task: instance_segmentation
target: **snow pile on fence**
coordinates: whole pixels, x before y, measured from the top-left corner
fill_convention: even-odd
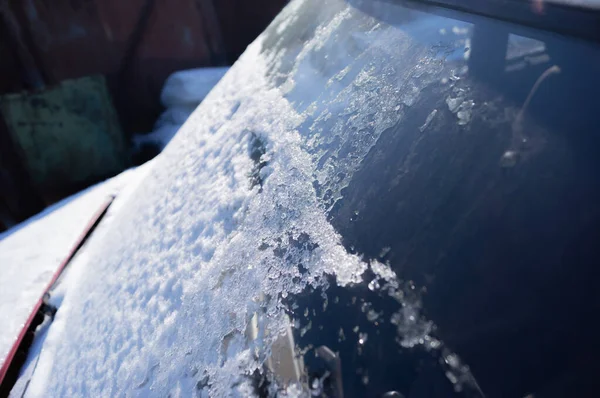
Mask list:
[[[145,144],[154,144],[164,148],[210,91],[216,85],[229,69],[229,67],[217,67],[215,68],[200,68],[175,72],[166,81],[161,94],[161,103],[166,109],[155,124],[154,131],[148,134],[139,134],[134,136],[134,144],[137,148]]]

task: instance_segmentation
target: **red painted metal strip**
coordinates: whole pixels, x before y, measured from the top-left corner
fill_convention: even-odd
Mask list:
[[[74,257],[92,233],[108,210],[115,197],[111,197],[105,201],[88,223],[83,231],[78,238],[76,242],[72,247],[69,253],[62,262],[57,270],[30,314],[19,335],[8,354],[0,370],[0,386],[4,381],[4,379],[17,352],[38,311],[39,311],[43,303],[43,297],[50,291],[66,267]]]

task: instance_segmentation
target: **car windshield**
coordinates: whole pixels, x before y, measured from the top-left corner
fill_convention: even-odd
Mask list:
[[[600,116],[598,99],[600,54],[599,44],[545,30],[538,30],[487,17],[434,6],[429,2],[361,0],[293,0],[225,75],[145,172],[147,176],[114,202],[105,229],[89,242],[51,298],[59,308],[54,321],[34,344],[39,355],[26,369],[34,375],[24,380],[28,396],[223,396],[424,397],[576,397],[597,396],[600,349],[593,324],[600,308],[596,287],[600,236]]]
[[[599,367],[590,359],[599,354],[593,333],[588,327],[599,302],[593,288],[599,241],[598,128],[598,100],[600,53],[598,45],[489,19],[411,3],[309,0],[295,3],[267,30],[262,52],[271,61],[268,77],[297,111],[308,115],[298,130],[305,138],[305,149],[318,165],[313,184],[347,250],[357,254],[370,264],[361,284],[339,287],[331,277],[327,288],[288,298],[289,313],[296,327],[295,339],[313,386],[332,396],[381,396],[398,393],[409,397],[484,396],[574,396],[576,390],[587,397]]]

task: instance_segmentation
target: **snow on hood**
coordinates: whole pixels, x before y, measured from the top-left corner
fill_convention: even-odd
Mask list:
[[[125,185],[130,185],[139,173],[135,170],[129,170],[105,182],[100,183],[49,207],[42,212],[5,232],[0,235],[0,262],[2,269],[0,276],[0,313],[2,317],[2,326],[0,330],[0,366],[4,363],[8,354],[32,311],[64,258],[76,241],[93,215],[109,196],[120,192]]]

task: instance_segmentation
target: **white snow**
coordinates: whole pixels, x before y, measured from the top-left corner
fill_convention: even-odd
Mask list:
[[[5,362],[6,357],[34,306],[42,295],[49,282],[63,260],[68,254],[89,221],[109,196],[117,193],[136,176],[137,170],[131,170],[68,198],[46,209],[41,213],[5,232],[0,235],[0,262],[2,269],[0,276],[0,314],[2,318],[2,326],[0,330],[0,365]]]
[[[194,393],[198,380],[208,376],[211,396],[231,395],[231,385],[245,386],[244,376],[257,367],[261,358],[252,355],[251,345],[261,346],[269,341],[248,343],[243,336],[250,317],[262,307],[263,322],[268,319],[273,331],[283,328],[280,297],[300,291],[306,283],[316,283],[324,272],[337,273],[340,283],[356,282],[366,265],[345,251],[317,199],[313,188],[311,159],[301,148],[301,138],[294,128],[302,121],[276,89],[267,89],[259,44],[255,42],[241,59],[244,68],[234,68],[201,105],[157,160],[156,165],[131,198],[117,213],[103,239],[91,241],[85,255],[92,264],[72,264],[85,269],[66,292],[55,320],[48,333],[36,372],[28,391],[29,396],[110,396],[122,391],[135,395],[189,395]],[[263,192],[250,185],[249,174],[255,166],[248,155],[252,131],[265,140],[269,165],[262,170]],[[290,240],[299,238],[303,233],[319,247],[312,251],[295,247]],[[273,254],[275,248],[287,251],[292,261],[285,261]],[[297,266],[300,261],[311,270],[302,276]],[[227,349],[222,346],[227,335]]]

